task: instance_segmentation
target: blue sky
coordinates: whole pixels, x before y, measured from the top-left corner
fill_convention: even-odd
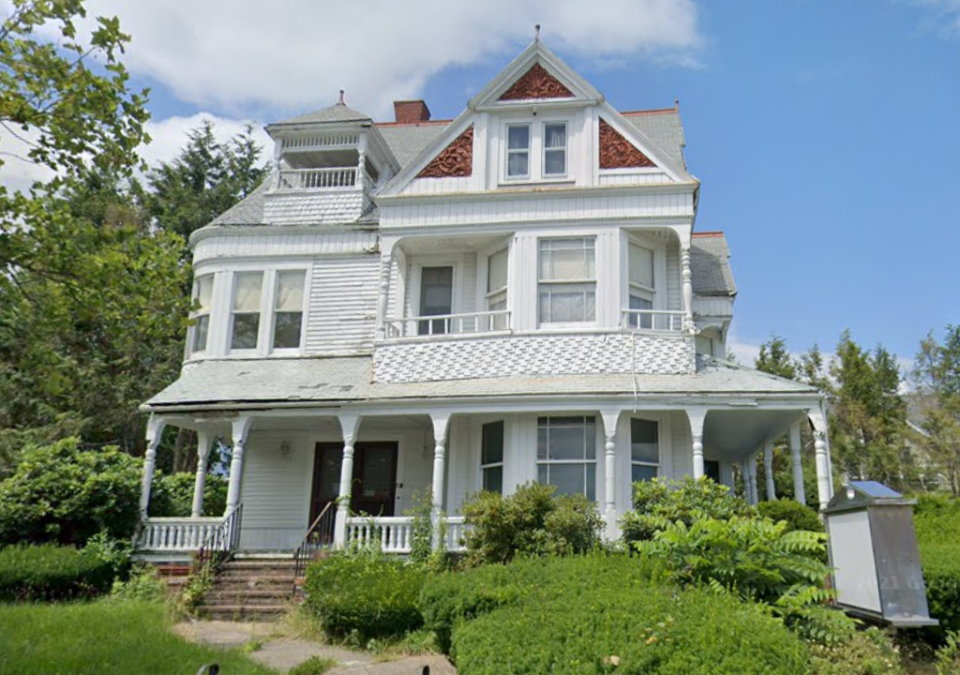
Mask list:
[[[393,98],[426,98],[435,118],[451,117],[531,40],[533,23],[542,22],[544,40],[622,110],[668,107],[679,97],[687,141],[687,166],[703,182],[697,229],[726,231],[739,290],[732,343],[743,361],[775,331],[797,352],[817,343],[830,352],[844,328],[869,347],[879,342],[908,360],[927,331],[960,321],[960,272],[955,260],[960,249],[960,219],[954,209],[960,181],[960,0],[725,0],[489,0],[484,6],[427,0],[335,4],[289,0],[265,18],[262,4],[247,0],[206,0],[198,5],[90,0],[92,13],[117,14],[133,40],[126,59],[136,85],[151,87],[154,144],[143,153],[150,160],[170,158],[202,115],[214,119],[224,134],[234,133],[248,119],[258,124],[332,103],[342,86],[352,106],[387,120]]]

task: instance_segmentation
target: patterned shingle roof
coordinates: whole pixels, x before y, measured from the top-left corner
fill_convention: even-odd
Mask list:
[[[737,291],[729,261],[730,254],[725,237],[721,232],[705,232],[694,235],[691,246],[691,269],[694,292],[699,295],[708,296],[735,296]]]
[[[377,127],[399,164],[403,167],[412,161],[424,148],[447,128],[448,124],[431,122],[424,124],[406,124],[402,125],[392,124],[378,125]]]
[[[624,117],[668,154],[670,158],[686,167],[682,151],[685,144],[685,139],[679,113],[675,110],[642,111],[623,113]]]
[[[315,123],[351,122],[358,121],[373,121],[370,116],[355,110],[342,103],[338,103],[331,106],[307,113],[302,115],[269,125],[274,126]]]

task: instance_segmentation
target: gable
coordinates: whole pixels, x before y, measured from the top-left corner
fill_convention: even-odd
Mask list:
[[[574,93],[566,86],[544,68],[538,61],[518,79],[499,97],[499,101],[506,101],[532,99],[567,98],[575,98]]]
[[[472,175],[472,167],[474,132],[474,125],[471,124],[468,128],[447,146],[417,174],[416,178],[468,177]]]
[[[598,148],[600,169],[615,169],[656,167],[655,163],[638,148],[632,144],[621,134],[612,127],[602,116],[599,121],[599,139]]]

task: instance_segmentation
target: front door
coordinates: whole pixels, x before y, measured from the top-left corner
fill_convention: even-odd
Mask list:
[[[364,442],[355,444],[351,502],[350,507],[354,513],[363,513],[373,516],[393,516],[395,511],[398,446],[397,442]],[[334,502],[338,497],[343,448],[340,443],[316,443],[313,484],[311,503],[311,522],[320,514],[327,503]]]

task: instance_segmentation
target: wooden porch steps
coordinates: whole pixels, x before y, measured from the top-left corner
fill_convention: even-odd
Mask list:
[[[199,613],[206,618],[226,620],[267,620],[278,619],[289,610],[293,603],[295,563],[288,555],[282,558],[265,558],[232,560],[223,565],[215,578],[213,588],[206,594],[199,608]]]

